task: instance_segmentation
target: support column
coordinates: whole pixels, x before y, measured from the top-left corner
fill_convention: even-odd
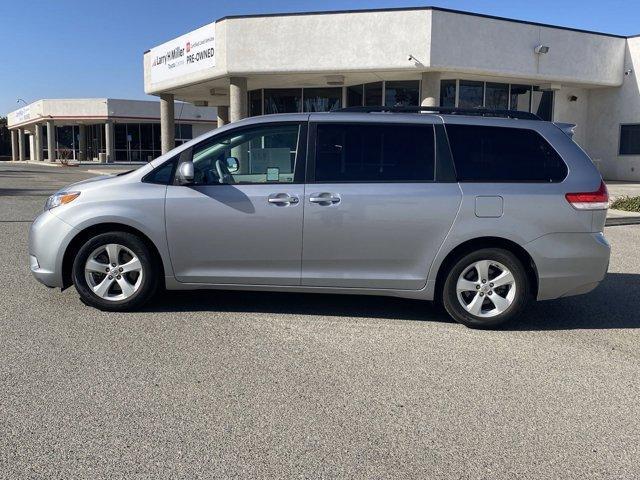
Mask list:
[[[230,122],[234,122],[242,119],[248,117],[247,98],[247,79],[244,77],[230,77],[230,95],[229,118]]]
[[[113,122],[109,120],[105,124],[105,141],[106,159],[107,163],[111,163],[115,161],[114,142],[114,131]]]
[[[42,124],[39,123],[35,125],[34,140],[34,144],[35,150],[34,159],[37,161],[44,161],[43,142],[43,131]]]
[[[174,102],[174,94],[160,94],[160,113],[161,135],[161,153],[164,154],[171,150],[175,147],[175,125]]]
[[[11,132],[11,136],[12,156],[12,161],[17,161],[19,157],[18,146],[18,131],[12,128]]]
[[[421,106],[436,107],[440,105],[440,90],[441,72],[426,72],[422,74],[421,89]]]
[[[227,106],[218,106],[217,109],[217,127],[219,128],[229,123],[229,107]]]
[[[25,155],[25,132],[23,128],[19,128],[18,131],[19,156],[19,161],[24,161],[26,160]]]
[[[86,161],[87,157],[87,144],[86,125],[81,124],[79,127],[79,135],[78,139],[79,143],[79,148],[78,157],[79,161]]]
[[[35,136],[32,131],[31,133],[27,134],[27,139],[29,147],[29,156],[28,160],[33,161],[37,160],[36,159],[35,137]]]
[[[49,119],[46,123],[47,125],[47,136],[48,162],[56,162],[56,135],[54,121]]]

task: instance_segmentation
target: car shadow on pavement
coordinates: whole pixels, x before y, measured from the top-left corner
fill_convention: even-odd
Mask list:
[[[180,291],[165,292],[143,310],[153,312],[204,311],[261,313],[326,316],[422,321],[453,322],[442,310],[429,302],[388,297],[296,293],[206,290],[184,292]],[[537,330],[605,329],[610,328],[640,328],[640,274],[610,273],[596,290],[584,295],[549,301],[532,303],[519,319],[504,327],[508,330],[530,331]]]
[[[564,330],[583,329],[640,328],[640,274],[609,273],[597,288],[588,294],[535,303],[516,321],[505,328],[512,330]]]

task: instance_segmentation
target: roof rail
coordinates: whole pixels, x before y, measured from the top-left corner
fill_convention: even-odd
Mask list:
[[[427,106],[353,106],[336,110],[333,112],[370,113],[382,112],[397,113],[428,113],[454,115],[465,115],[489,117],[500,117],[527,120],[536,120],[541,121],[542,119],[535,114],[529,112],[509,110],[503,110],[479,108],[468,109],[462,108]]]

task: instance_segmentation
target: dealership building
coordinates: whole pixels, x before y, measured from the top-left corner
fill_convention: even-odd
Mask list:
[[[165,151],[216,127],[217,123],[216,108],[198,107],[188,103],[176,103],[171,121],[172,134],[162,134],[160,120],[160,103],[156,101],[143,101],[100,98],[102,99],[44,99],[34,102],[8,114],[8,127],[11,131],[12,159],[18,161],[30,159],[36,161],[74,160],[80,161],[127,162],[148,161],[160,155],[163,147],[162,138],[171,138],[171,145],[164,145]],[[164,122],[165,127],[170,123]]]
[[[640,69],[640,37],[628,37],[430,7],[392,9],[237,16],[225,17],[144,52],[144,77],[145,93],[160,96],[166,135],[174,133],[174,101],[217,107],[219,125],[249,116],[273,113],[325,111],[347,106],[408,105],[509,109],[533,112],[546,120],[577,124],[574,139],[589,153],[607,179],[640,180],[640,98],[638,80]]]

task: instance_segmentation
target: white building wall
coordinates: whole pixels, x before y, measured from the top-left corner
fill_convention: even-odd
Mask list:
[[[431,56],[429,65],[433,70],[456,71],[485,75],[503,76],[561,83],[571,83],[601,85],[619,85],[622,80],[622,69],[625,39],[621,38],[471,15],[434,10],[432,21]],[[540,55],[533,50],[539,44],[550,46],[549,53]]]
[[[590,93],[588,115],[588,135],[587,150],[594,159],[601,161],[601,169],[605,178],[612,180],[633,180],[640,181],[640,155],[619,155],[620,124],[629,123],[640,123],[640,89],[638,80],[640,73],[640,37],[634,37],[627,40],[624,66],[624,70],[632,70],[629,74],[624,76],[623,85],[619,88],[612,88],[592,89]]]
[[[564,87],[554,92],[553,121],[571,123],[576,125],[574,140],[586,150],[588,151],[588,118],[589,90],[581,88]],[[569,99],[573,96],[578,97],[574,102]]]
[[[431,10],[413,10],[409,11],[384,11],[227,19],[226,65],[230,72],[340,72],[372,70],[407,69],[416,68],[408,59],[409,53],[424,64],[428,65],[431,33]]]

